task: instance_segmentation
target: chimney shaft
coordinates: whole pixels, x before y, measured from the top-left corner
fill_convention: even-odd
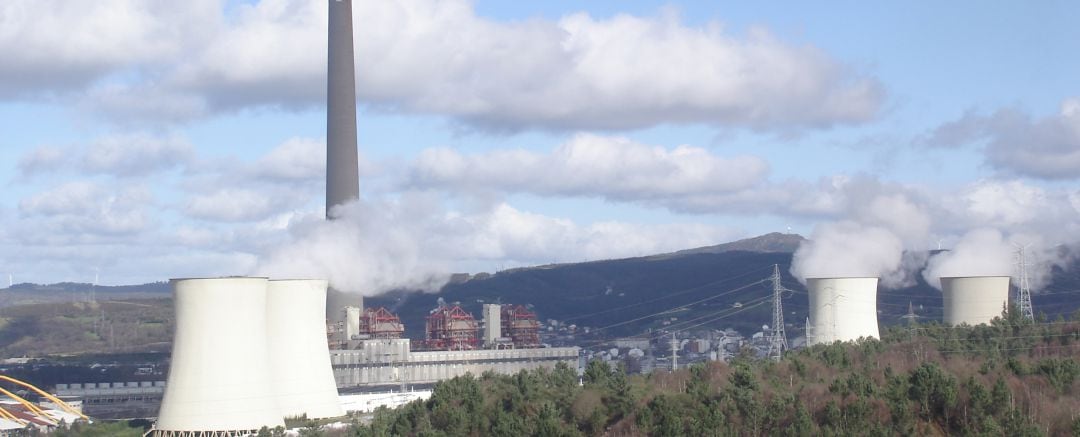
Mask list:
[[[328,219],[332,218],[331,211],[333,207],[355,200],[359,198],[355,76],[353,46],[351,0],[329,0],[328,70],[327,93],[327,148],[326,215]]]

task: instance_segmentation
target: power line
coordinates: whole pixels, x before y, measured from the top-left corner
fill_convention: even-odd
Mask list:
[[[593,331],[599,331],[621,326],[638,321],[654,317],[671,311],[677,309],[691,306],[728,295],[761,283],[764,281],[755,281],[755,282],[706,298],[686,304],[680,305],[650,314],[632,319],[593,329]]]
[[[751,275],[766,269],[767,266],[756,268],[741,274],[707,283],[664,294],[663,296],[622,306],[591,313],[582,314],[563,319],[565,321],[572,321],[608,313],[646,304],[660,301],[669,300],[673,297],[702,290],[712,286],[729,282]]]

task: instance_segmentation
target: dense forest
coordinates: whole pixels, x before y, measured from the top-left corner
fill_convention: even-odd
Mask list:
[[[437,385],[430,399],[393,410],[380,410],[369,425],[358,425],[350,432],[358,436],[412,435],[417,436],[467,435],[517,436],[640,435],[673,436],[777,435],[807,436],[830,435],[1080,435],[1080,316],[1030,324],[1013,316],[979,327],[947,327],[936,324],[889,328],[880,339],[818,346],[788,353],[777,363],[745,354],[727,363],[710,363],[675,372],[632,377],[597,360],[588,364],[581,385],[574,370],[564,367],[505,376],[492,374],[458,378]]]

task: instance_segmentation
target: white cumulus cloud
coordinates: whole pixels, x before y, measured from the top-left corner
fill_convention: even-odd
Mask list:
[[[412,166],[410,182],[413,186],[452,189],[528,192],[541,195],[594,196],[620,200],[639,200],[738,191],[755,185],[765,177],[768,171],[768,164],[760,158],[751,156],[720,157],[705,149],[685,145],[672,148],[649,146],[624,138],[580,134],[546,154],[519,149],[506,149],[468,156],[447,148],[428,149],[422,152]]]
[[[885,90],[878,80],[809,44],[783,40],[762,27],[735,34],[717,21],[694,27],[666,9],[653,16],[618,15],[604,19],[577,12],[555,20],[544,19],[504,22],[479,16],[468,0],[364,1],[353,4],[358,97],[373,109],[442,115],[476,128],[499,131],[523,130],[634,129],[669,123],[693,123],[782,131],[866,122],[877,117],[885,101]],[[308,108],[321,105],[325,96],[327,3],[304,0],[268,0],[230,5],[204,0],[186,10],[178,3],[111,0],[100,2],[60,2],[96,23],[107,23],[108,31],[92,32],[75,14],[61,6],[45,11],[58,19],[19,15],[10,19],[19,29],[4,40],[22,63],[40,76],[71,74],[91,89],[82,97],[85,109],[126,122],[148,119],[172,121],[252,107]],[[10,68],[0,71],[0,79],[18,79],[26,89],[52,90],[65,81],[32,82]],[[29,35],[30,41],[47,40],[39,50],[17,47]],[[26,62],[37,53],[49,53],[52,63]],[[71,50],[87,38],[92,44],[83,51]],[[20,1],[21,9],[35,9]]]

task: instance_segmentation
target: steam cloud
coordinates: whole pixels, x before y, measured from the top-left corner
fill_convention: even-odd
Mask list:
[[[1033,291],[1037,291],[1049,283],[1053,265],[1064,265],[1067,261],[1067,253],[1047,249],[1039,237],[1027,235],[1014,235],[1009,238],[996,229],[978,229],[965,234],[952,250],[940,253],[930,258],[927,268],[922,273],[928,284],[941,289],[940,278],[962,276],[1014,276],[1013,283],[1017,284],[1015,258],[1018,245],[1029,244],[1026,250],[1029,284]]]
[[[567,220],[519,211],[502,202],[466,212],[445,210],[437,198],[422,194],[410,194],[391,201],[358,201],[339,207],[337,219],[326,222],[320,214],[310,214],[289,225],[289,240],[259,258],[255,274],[274,277],[303,277],[326,278],[335,289],[370,296],[396,289],[436,292],[448,281],[451,272],[458,271],[470,263],[488,268],[494,263],[510,262],[511,266],[545,264],[574,253],[575,261],[644,255],[711,244],[731,238],[732,232],[711,226],[690,224],[648,225],[602,222],[581,226]]]
[[[849,221],[818,225],[808,240],[803,242],[795,253],[791,270],[794,276],[805,284],[806,278],[825,277],[882,277],[884,282],[886,278],[897,277],[903,265],[904,246],[900,238],[886,228],[875,226],[868,226]]]
[[[878,277],[883,286],[890,288],[901,288],[914,285],[915,275],[926,263],[926,254],[920,250],[905,250],[919,247],[926,238],[931,226],[931,219],[923,206],[916,202],[907,194],[888,190],[875,192],[875,187],[869,186],[862,189],[855,188],[845,208],[849,220],[823,224],[816,227],[810,238],[802,243],[794,255],[791,271],[796,278],[805,283],[806,278],[821,277]]]
[[[371,296],[390,289],[403,288],[430,291],[438,290],[448,279],[448,263],[437,254],[424,252],[423,232],[409,232],[411,228],[431,225],[412,217],[427,217],[427,213],[416,210],[416,204],[378,207],[365,202],[354,202],[340,207],[338,219],[325,221],[320,215],[309,215],[290,225],[290,240],[261,258],[255,272],[260,275],[297,278],[327,278],[332,287],[342,291]],[[414,222],[409,226],[402,226],[408,220]]]

